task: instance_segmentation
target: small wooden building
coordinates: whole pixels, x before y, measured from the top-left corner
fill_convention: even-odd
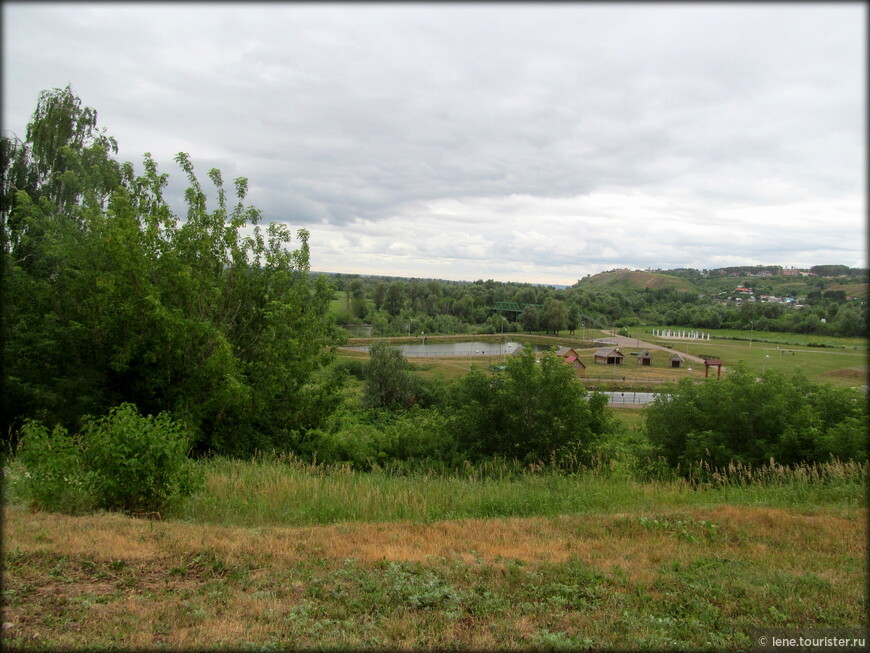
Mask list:
[[[639,366],[651,366],[652,362],[652,356],[649,350],[643,350],[637,357],[637,362]]]
[[[563,359],[566,364],[571,365],[575,373],[579,375],[584,375],[586,368],[585,364],[576,356],[567,356]]]
[[[579,357],[578,353],[571,347],[558,347],[556,350],[556,355],[562,357],[563,359],[570,356]]]
[[[618,348],[603,348],[596,351],[594,355],[595,364],[612,365],[622,365],[624,357]]]
[[[675,353],[670,359],[670,368],[681,368],[684,363],[684,359],[679,353]]]

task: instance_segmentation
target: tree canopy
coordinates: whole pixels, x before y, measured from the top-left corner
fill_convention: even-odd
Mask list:
[[[714,467],[723,467],[733,461],[751,465],[764,464],[772,458],[783,464],[826,461],[835,456],[841,459],[867,460],[866,438],[868,417],[866,397],[858,390],[811,383],[800,373],[789,379],[778,371],[768,370],[758,379],[744,368],[737,366],[727,377],[695,385],[687,378],[668,392],[661,393],[645,411],[645,427],[649,438],[672,465],[685,465],[704,460]]]
[[[530,462],[572,456],[584,463],[596,440],[607,428],[606,396],[598,393],[588,394],[571,368],[553,353],[544,354],[538,363],[532,347],[524,347],[519,354],[507,360],[506,369],[493,375],[479,370],[474,370],[458,381],[453,389],[450,427],[461,449],[471,456],[484,457],[494,455]]]
[[[186,215],[179,219],[163,197],[169,178],[146,153],[139,174],[132,164],[115,161],[116,142],[97,129],[97,115],[68,88],[42,92],[24,141],[4,135],[2,152],[3,304],[5,388],[4,434],[26,417],[77,429],[85,415],[105,414],[110,408],[129,401],[145,413],[171,412],[194,427],[197,450],[239,453],[279,446],[293,430],[316,426],[329,411],[334,392],[316,373],[330,359],[337,336],[326,310],[333,290],[325,278],[309,279],[309,233],[276,222],[261,228],[259,210],[244,203],[249,182],[243,177],[233,180],[234,199],[231,204],[219,169],[208,171],[218,201],[211,209],[188,153],[175,158],[187,178]]]

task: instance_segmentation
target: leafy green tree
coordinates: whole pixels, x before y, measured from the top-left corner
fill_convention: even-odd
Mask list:
[[[354,279],[350,284],[348,294],[350,301],[350,313],[356,318],[364,318],[368,312],[368,307],[366,301],[366,292],[364,282],[360,279]]]
[[[844,336],[859,336],[867,332],[867,321],[861,317],[855,309],[848,305],[845,305],[836,312],[833,327],[838,334]]]
[[[379,341],[369,349],[370,358],[367,368],[364,386],[364,404],[370,407],[393,409],[402,408],[408,408],[415,402],[414,391],[414,383],[410,373],[408,362],[397,347],[391,345],[385,341]]]
[[[867,402],[857,390],[812,384],[800,373],[789,379],[775,370],[767,370],[758,381],[745,367],[737,366],[725,377],[696,385],[687,379],[658,396],[645,411],[647,434],[672,466],[705,461],[715,467],[723,467],[733,461],[753,465],[763,464],[772,457],[782,464],[823,461],[847,451],[860,460],[867,460],[866,441],[862,452],[853,446],[858,439],[857,432],[867,434]]]
[[[573,456],[582,461],[587,460],[597,439],[608,427],[609,421],[605,396],[597,393],[589,395],[575,376],[573,370],[552,353],[545,354],[538,364],[532,347],[525,347],[520,354],[509,359],[505,370],[493,375],[476,369],[455,383],[451,400],[452,416],[449,427],[460,449],[473,459],[496,455],[528,462]]]
[[[453,314],[460,318],[467,320],[471,315],[473,307],[474,301],[470,294],[466,293],[457,301],[452,306]]]
[[[520,322],[524,330],[529,333],[538,329],[539,325],[539,317],[537,309],[533,306],[526,306],[523,310],[520,316]]]
[[[385,296],[383,302],[383,307],[389,314],[394,316],[399,314],[405,307],[407,300],[406,284],[399,281],[394,281],[387,286]]]
[[[384,302],[386,297],[388,285],[383,282],[378,282],[375,286],[372,292],[372,298],[374,302],[376,310],[382,310],[384,307]]]
[[[110,158],[112,141],[95,130],[96,113],[81,106],[68,89],[44,98],[27,132],[38,141],[22,145],[35,154],[21,158],[38,184],[17,191],[3,225],[16,233],[4,250],[9,272],[4,287],[4,319],[9,331],[3,357],[8,373],[7,391],[16,412],[11,419],[35,418],[76,430],[84,414],[104,414],[113,407],[129,401],[145,414],[169,411],[192,426],[197,450],[237,454],[285,446],[294,430],[317,427],[335,406],[336,388],[317,374],[332,359],[338,335],[326,312],[333,290],[324,278],[309,279],[308,232],[296,232],[297,249],[290,249],[294,237],[284,224],[259,227],[260,212],[244,204],[248,180],[234,179],[236,204],[230,205],[219,170],[208,172],[217,194],[217,206],[210,210],[188,154],[175,158],[188,179],[185,220],[179,220],[163,198],[168,176],[157,172],[156,162],[146,153],[141,176],[129,163],[119,164]],[[54,156],[49,143],[61,150]]]
[[[581,323],[581,314],[579,309],[574,305],[570,305],[567,314],[567,325],[566,327],[572,336]]]
[[[559,331],[566,329],[568,325],[568,312],[564,301],[556,299],[549,298],[544,302],[542,322],[547,332],[551,331],[558,336]]]

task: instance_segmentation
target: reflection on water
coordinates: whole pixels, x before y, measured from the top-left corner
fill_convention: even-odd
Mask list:
[[[659,393],[645,392],[637,392],[631,391],[623,392],[619,391],[613,392],[601,392],[607,396],[609,404],[640,404],[645,405],[653,402]]]

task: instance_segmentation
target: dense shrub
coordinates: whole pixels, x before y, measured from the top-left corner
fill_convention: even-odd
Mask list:
[[[715,467],[725,466],[733,461],[751,465],[764,464],[772,458],[783,464],[826,461],[833,457],[863,461],[868,457],[866,437],[868,422],[866,397],[858,390],[811,383],[800,372],[790,379],[776,371],[768,370],[759,378],[738,365],[726,378],[708,380],[698,386],[687,379],[658,396],[645,411],[647,435],[671,465],[684,465],[703,460]]]
[[[526,347],[519,355],[509,358],[505,370],[492,375],[475,369],[452,387],[450,430],[460,451],[475,459],[496,455],[528,462],[570,456],[582,461],[588,458],[595,440],[608,429],[609,420],[605,396],[598,393],[588,394],[570,367],[553,354],[545,354],[538,363],[531,347]]]
[[[311,430],[299,434],[294,447],[296,453],[306,459],[326,464],[349,463],[354,469],[365,470],[390,462],[414,460],[423,461],[443,461],[452,459],[455,449],[445,429],[446,419],[439,410],[414,407],[407,411],[375,410],[339,413],[334,416],[328,429]]]
[[[124,404],[111,410],[108,415],[86,425],[82,436],[86,443],[83,452],[83,462],[90,475],[90,483],[102,508],[132,511],[160,511],[175,500],[190,494],[195,490],[200,479],[194,464],[187,456],[191,440],[188,430],[181,422],[173,420],[169,413],[162,413],[157,416],[141,416],[132,404]]]
[[[350,376],[362,381],[366,378],[367,361],[362,359],[347,359],[336,362],[333,366],[335,370],[345,372]]]
[[[23,429],[17,459],[26,469],[23,484],[23,494],[33,505],[47,509],[73,512],[89,507],[128,511],[161,511],[177,500],[194,492],[203,478],[187,455],[190,439],[188,429],[165,412],[157,416],[141,416],[132,404],[124,404],[113,409],[105,417],[89,421],[78,436],[72,437],[60,426],[51,433],[41,424],[28,421]]]
[[[95,504],[92,494],[86,482],[86,475],[81,459],[81,444],[78,438],[70,435],[63,427],[57,426],[51,431],[38,422],[29,420],[22,426],[16,459],[24,467],[23,478],[19,481],[20,493],[31,505],[50,510],[74,513],[89,509]]]
[[[407,408],[414,404],[414,384],[410,372],[408,363],[398,348],[384,341],[380,341],[370,347],[369,351],[370,357],[366,370],[363,401],[366,406],[377,408]]]

